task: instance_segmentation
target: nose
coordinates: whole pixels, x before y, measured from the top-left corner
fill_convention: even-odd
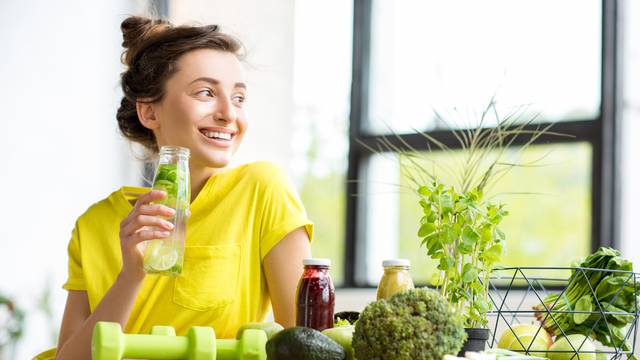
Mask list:
[[[215,120],[218,120],[226,122],[232,122],[236,120],[237,116],[236,110],[233,104],[231,99],[227,97],[219,97],[216,103],[215,113],[214,114]]]

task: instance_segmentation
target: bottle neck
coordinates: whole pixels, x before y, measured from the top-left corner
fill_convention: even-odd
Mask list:
[[[159,164],[172,164],[185,163],[188,161],[190,154],[190,150],[187,148],[175,146],[164,146],[160,149],[159,156]]]
[[[392,272],[407,271],[407,273],[410,269],[410,267],[408,266],[387,266],[389,267],[384,267],[384,272]]]
[[[308,265],[304,265],[304,275],[307,276],[311,276],[317,274],[328,275],[329,270],[329,266]]]

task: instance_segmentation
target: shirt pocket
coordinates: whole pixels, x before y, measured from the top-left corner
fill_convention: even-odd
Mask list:
[[[197,311],[210,311],[228,305],[234,301],[237,292],[240,261],[240,244],[234,244],[229,245],[209,246],[185,246],[183,273],[175,280],[173,302],[186,308]]]

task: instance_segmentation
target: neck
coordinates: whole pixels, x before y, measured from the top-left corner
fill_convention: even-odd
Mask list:
[[[211,168],[198,166],[197,164],[190,163],[189,167],[191,182],[191,202],[195,199],[206,183],[209,178],[214,175],[222,171],[224,168]]]

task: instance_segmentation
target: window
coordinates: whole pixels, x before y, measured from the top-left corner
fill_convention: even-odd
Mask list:
[[[404,184],[399,169],[398,153],[372,154],[367,147],[375,147],[384,136],[404,150],[403,142],[420,151],[430,151],[416,130],[423,131],[454,149],[461,148],[451,129],[477,127],[473,111],[480,111],[495,94],[501,113],[521,105],[527,110],[524,118],[537,114],[536,124],[553,124],[552,130],[571,137],[542,136],[522,154],[522,160],[548,153],[540,168],[515,170],[496,187],[495,192],[538,192],[542,195],[502,196],[511,213],[504,223],[508,249],[503,264],[508,265],[542,265],[569,266],[571,261],[602,245],[614,245],[617,234],[614,165],[617,155],[614,140],[616,117],[617,76],[616,59],[617,11],[615,2],[593,0],[537,1],[513,2],[506,0],[473,1],[401,0],[354,0],[354,45],[349,144],[348,179],[358,179],[348,182],[346,198],[346,225],[345,286],[374,286],[380,277],[382,259],[399,256],[413,259],[413,278],[424,285],[435,267],[428,262],[425,250],[420,248],[416,233],[418,221],[417,197],[398,188]],[[465,120],[443,125],[433,111],[472,113]],[[431,152],[426,154],[449,162],[448,155]],[[516,142],[513,153],[523,144]]]
[[[640,168],[639,164],[640,146],[638,139],[640,133],[640,75],[640,2],[632,0],[622,1],[623,7],[621,13],[624,32],[622,40],[624,44],[623,50],[623,72],[621,76],[623,89],[622,112],[622,123],[619,132],[622,145],[621,172],[621,180],[622,184],[620,197],[621,203],[621,237],[627,240],[621,250],[633,259],[637,271],[640,265],[640,244],[638,240],[637,222],[638,214],[638,199],[640,199]]]
[[[302,200],[310,218],[314,222],[316,240],[311,244],[314,257],[330,258],[333,262],[331,272],[334,282],[338,287],[344,281],[345,215],[345,191],[348,144],[347,140],[352,40],[352,3],[340,0],[330,0],[321,2],[299,1],[295,3],[294,104],[294,153],[292,157]],[[331,24],[327,25],[327,19],[331,19]]]
[[[571,144],[535,145],[528,148],[520,155],[519,148],[510,149],[504,159],[527,163],[536,162],[536,168],[515,168],[489,191],[493,201],[504,203],[510,215],[504,219],[501,228],[507,235],[507,254],[501,263],[506,266],[555,266],[588,254],[591,248],[590,234],[591,216],[591,191],[590,184],[592,151],[589,143],[580,142]],[[366,176],[368,180],[367,235],[367,282],[372,285],[378,282],[381,261],[392,256],[410,259],[412,263],[412,275],[415,282],[426,284],[435,270],[437,263],[428,260],[425,249],[419,248],[420,240],[416,234],[422,211],[410,184],[400,173],[400,165],[407,159],[399,160],[398,155],[388,153],[374,155],[369,158]],[[449,184],[456,184],[451,175],[463,159],[459,150],[453,154],[432,151],[419,154],[426,160],[422,165],[429,166],[431,161],[447,166],[447,170],[436,170],[441,180]]]

